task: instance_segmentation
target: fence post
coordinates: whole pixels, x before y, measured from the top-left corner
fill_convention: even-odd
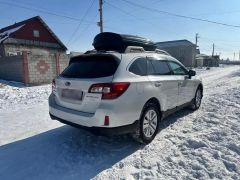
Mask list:
[[[57,77],[60,73],[60,63],[59,59],[60,57],[60,53],[58,52],[56,53],[55,53],[56,67],[56,75]]]
[[[22,58],[23,70],[23,81],[25,85],[28,85],[29,83],[29,75],[28,60],[28,56],[27,51],[23,51],[22,54],[22,56],[23,60]]]

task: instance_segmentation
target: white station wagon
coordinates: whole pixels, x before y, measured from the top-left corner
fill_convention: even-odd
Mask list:
[[[201,80],[195,76],[195,71],[186,69],[180,62],[165,52],[160,50],[145,51],[143,47],[135,46],[127,46],[123,52],[110,50],[102,51],[95,51],[71,58],[69,65],[53,82],[52,87],[52,93],[49,98],[49,109],[51,118],[70,125],[88,129],[102,133],[109,134],[131,134],[137,140],[143,143],[148,143],[152,141],[157,134],[159,125],[163,118],[176,111],[185,107],[189,107],[193,110],[199,109],[203,93],[203,86]]]

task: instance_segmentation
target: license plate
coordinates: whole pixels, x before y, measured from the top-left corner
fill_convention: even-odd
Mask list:
[[[82,91],[67,89],[63,89],[62,92],[62,97],[65,98],[75,100],[80,100],[81,101],[82,100],[83,92]]]

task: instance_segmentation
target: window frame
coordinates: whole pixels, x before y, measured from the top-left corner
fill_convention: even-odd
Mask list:
[[[187,70],[184,66],[177,62],[173,60],[167,60],[167,62],[172,73],[172,75],[179,76],[184,76],[188,75],[188,71],[190,70]],[[170,63],[174,63],[178,65],[184,70],[185,74],[175,74],[170,64]]]
[[[33,37],[36,38],[40,38],[40,31],[35,29],[33,31]],[[35,34],[36,33],[38,34]]]
[[[173,70],[172,72],[171,66],[170,68],[167,58],[166,60],[164,59],[157,59],[153,57],[149,58],[147,58],[148,65],[150,62],[152,66],[154,68],[153,64],[149,61],[153,60],[151,61],[158,61],[165,62],[168,67],[170,71],[170,74],[149,74],[149,71],[148,73],[147,71],[148,76],[168,76],[173,75]],[[147,70],[148,71],[148,67]],[[154,70],[155,72],[155,69]]]
[[[128,72],[134,75],[142,77],[147,76],[148,76],[148,61],[146,57],[142,57],[141,56],[134,58],[129,64],[127,68]],[[134,62],[135,62],[140,59],[144,59],[146,62],[146,74],[144,75],[135,74],[134,72],[130,71],[130,69]]]

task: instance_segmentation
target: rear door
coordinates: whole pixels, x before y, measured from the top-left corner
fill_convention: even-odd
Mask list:
[[[177,80],[178,84],[178,106],[180,106],[191,101],[194,95],[195,88],[194,83],[192,79],[189,79],[188,72],[188,70],[183,66],[181,64],[174,61],[169,61],[169,65],[171,68],[174,75]]]
[[[112,81],[115,72],[119,64],[120,60],[112,55],[82,55],[84,56],[79,56],[72,59],[71,60],[69,65],[61,74],[56,80],[56,94],[55,99],[58,105],[62,106],[67,108],[90,113],[94,113],[98,107],[101,101],[101,94],[91,93],[87,93],[92,84],[99,83],[107,83]]]
[[[175,108],[177,106],[178,90],[178,83],[176,79],[172,75],[172,73],[166,60],[159,60],[152,58],[148,58],[148,77],[149,79],[152,83],[154,88],[157,89],[158,93],[158,97],[161,102],[160,101],[162,107],[164,111]]]

